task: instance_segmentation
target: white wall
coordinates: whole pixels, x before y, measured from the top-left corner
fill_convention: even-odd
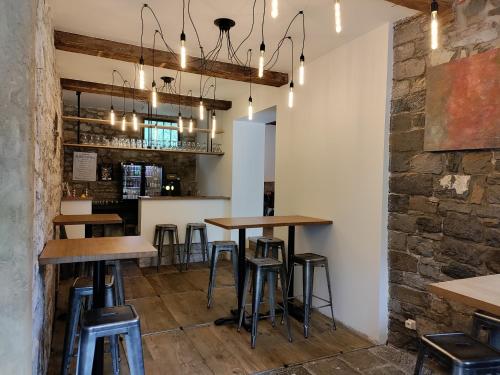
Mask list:
[[[264,182],[275,182],[275,155],[276,133],[276,126],[268,125],[265,129],[265,154],[264,158],[265,162],[264,169]]]
[[[387,334],[388,277],[387,272],[387,173],[388,98],[391,78],[389,74],[392,57],[392,26],[386,24],[306,64],[306,86],[295,85],[295,108],[287,109],[287,87],[271,88],[256,85],[253,90],[255,112],[276,105],[276,195],[275,210],[277,215],[300,214],[334,220],[333,226],[324,227],[297,228],[296,252],[314,251],[328,256],[333,287],[336,318],[375,341],[385,342]],[[212,194],[239,194],[241,182],[233,161],[234,154],[244,150],[228,143],[233,141],[232,124],[246,113],[246,96],[233,101],[233,108],[224,114],[223,126],[226,133],[219,136],[227,154],[219,160],[203,159],[204,166],[212,169],[204,174],[209,178],[200,184]],[[316,276],[316,294],[326,296],[326,284],[323,276],[319,271]],[[275,234],[286,240],[286,229],[278,229]],[[241,204],[238,216],[248,215]],[[238,204],[233,198],[232,205]]]

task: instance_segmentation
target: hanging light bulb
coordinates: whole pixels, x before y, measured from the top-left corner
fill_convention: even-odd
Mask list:
[[[294,84],[292,80],[290,83],[290,85],[288,99],[288,106],[289,108],[293,108],[294,100],[294,91],[293,93]]]
[[[258,77],[261,78],[263,77],[264,67],[264,60],[265,48],[265,44],[262,42],[260,46],[260,52],[258,70]]]
[[[115,124],[115,114],[113,106],[111,106],[110,111],[110,125],[114,126]]]
[[[271,14],[272,18],[277,18],[278,16],[278,0],[272,0],[271,5]]]
[[[145,79],[144,64],[144,60],[142,56],[141,56],[139,64],[139,88],[142,90],[144,90],[145,86]]]
[[[182,133],[183,133],[183,119],[180,111],[178,115],[178,120],[179,132]]]
[[[186,50],[185,43],[186,37],[184,31],[181,33],[180,40],[180,65],[182,69],[185,69],[186,67]]]
[[[335,13],[335,29],[337,33],[340,33],[342,29],[341,20],[341,13],[340,0],[335,0],[335,5],[334,9]]]
[[[157,93],[156,84],[154,80],[152,83],[152,99],[151,97],[152,106],[153,108],[157,108]]]
[[[304,85],[305,72],[304,63],[305,59],[303,54],[302,53],[300,57],[299,74],[299,83],[300,85]]]
[[[199,118],[200,120],[204,120],[204,113],[205,111],[203,102],[202,98],[200,98],[199,109]]]
[[[249,102],[248,107],[248,119],[251,120],[253,119],[253,103],[252,98],[250,95],[248,102]]]
[[[133,110],[133,130],[136,131],[138,130],[138,120],[135,110]]]
[[[216,127],[216,116],[215,109],[212,113],[212,121],[211,138],[213,139],[215,137]]]
[[[122,117],[122,119],[121,130],[124,131],[126,130],[126,118],[125,113]]]
[[[192,116],[189,121],[189,129],[188,127],[189,133],[191,133],[193,132],[193,121]]]
[[[438,4],[436,0],[433,0],[431,4],[431,48],[434,50],[438,48],[438,27],[439,29],[438,20]]]

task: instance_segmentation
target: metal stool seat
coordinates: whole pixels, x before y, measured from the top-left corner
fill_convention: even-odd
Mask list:
[[[107,307],[91,310],[85,313],[82,320],[77,366],[78,374],[82,374],[86,375],[92,373],[92,368],[95,349],[96,339],[102,337],[108,337],[117,344],[117,335],[124,334],[126,344],[127,358],[130,370],[130,374],[135,375],[144,374],[144,366],[141,335],[139,318],[133,306],[129,305],[122,305],[124,306]]]
[[[302,254],[296,254],[291,261],[291,268],[295,265],[301,265],[303,270],[303,295],[304,317],[303,329],[305,339],[309,336],[311,312],[313,308],[319,309],[325,307],[330,307],[332,318],[332,325],[333,329],[336,329],[336,325],[334,317],[333,308],[332,291],[328,265],[328,261],[327,257],[313,253],[304,253]],[[329,299],[327,300],[313,294],[314,288],[314,271],[315,267],[324,267],[326,276],[329,295]],[[325,305],[313,307],[313,297],[326,303]],[[288,283],[288,288],[292,281],[293,272],[290,269]],[[295,299],[298,296],[294,296],[289,299]]]
[[[431,355],[444,364],[452,368],[452,375],[498,374],[500,370],[500,352],[489,346],[464,333],[456,332],[452,333],[431,334],[421,337],[419,352],[414,373],[416,375],[422,374],[424,361],[426,356]]]
[[[244,304],[240,314],[239,321],[238,330],[240,330],[243,322],[245,312],[246,298],[248,293],[250,277],[252,271],[253,283],[252,308],[251,339],[251,347],[255,349],[257,334],[257,326],[259,318],[259,309],[262,297],[264,287],[265,275],[269,281],[269,294],[270,316],[274,327],[275,323],[275,308],[274,287],[276,284],[276,278],[279,273],[280,276],[283,302],[286,302],[287,295],[287,291],[285,282],[286,278],[286,271],[284,263],[273,258],[254,258],[247,260],[242,304]],[[292,342],[291,329],[288,314],[288,310],[287,303],[283,303],[283,318],[286,323],[287,332],[289,341]]]
[[[155,227],[154,239],[153,240],[153,245],[157,246],[158,250],[157,269],[157,273],[161,264],[161,260],[163,255],[163,250],[165,238],[165,233],[168,236],[169,244],[172,248],[172,264],[176,265],[175,258],[176,252],[178,259],[178,264],[182,264],[180,252],[178,230],[177,225],[173,224],[157,224]],[[177,248],[177,252],[175,251]]]
[[[286,269],[287,262],[285,248],[285,244],[283,240],[273,237],[267,237],[259,237],[256,242],[255,256],[256,258],[263,257],[271,257],[279,260],[278,252],[281,251],[281,257]]]
[[[93,280],[86,277],[79,277],[74,282],[70,289],[69,306],[69,314],[66,323],[63,352],[63,357],[61,367],[61,374],[65,375],[68,373],[73,353],[74,345],[79,321],[81,315],[82,305],[86,297],[91,297],[93,294]],[[113,276],[108,275],[105,279],[105,304],[110,307],[114,305],[114,297],[113,292],[114,280]],[[113,358],[113,366],[118,365],[118,358]]]
[[[235,241],[213,241],[212,244],[212,253],[210,263],[210,270],[209,283],[207,295],[207,308],[210,308],[212,303],[213,289],[215,288],[216,274],[216,268],[219,256],[221,252],[230,252],[236,291],[236,295],[238,295],[238,248]]]
[[[208,245],[207,228],[205,223],[189,223],[186,225],[185,242],[185,268],[187,271],[189,264],[192,251],[193,243],[193,236],[196,230],[199,232],[201,244],[201,251],[203,258],[203,262],[206,262],[209,255],[208,250]]]
[[[473,336],[478,338],[481,330],[487,331],[488,337],[488,341],[489,345],[500,351],[500,317],[482,311],[478,311],[474,313],[473,328]]]

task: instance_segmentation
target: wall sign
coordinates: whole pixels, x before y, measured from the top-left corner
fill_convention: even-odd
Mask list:
[[[73,180],[78,181],[96,181],[97,155],[97,153],[81,152],[73,152]]]

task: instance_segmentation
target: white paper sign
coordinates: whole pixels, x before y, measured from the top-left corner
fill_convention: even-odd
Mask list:
[[[74,152],[73,157],[73,180],[78,181],[96,181],[97,157],[97,153],[81,152]]]

